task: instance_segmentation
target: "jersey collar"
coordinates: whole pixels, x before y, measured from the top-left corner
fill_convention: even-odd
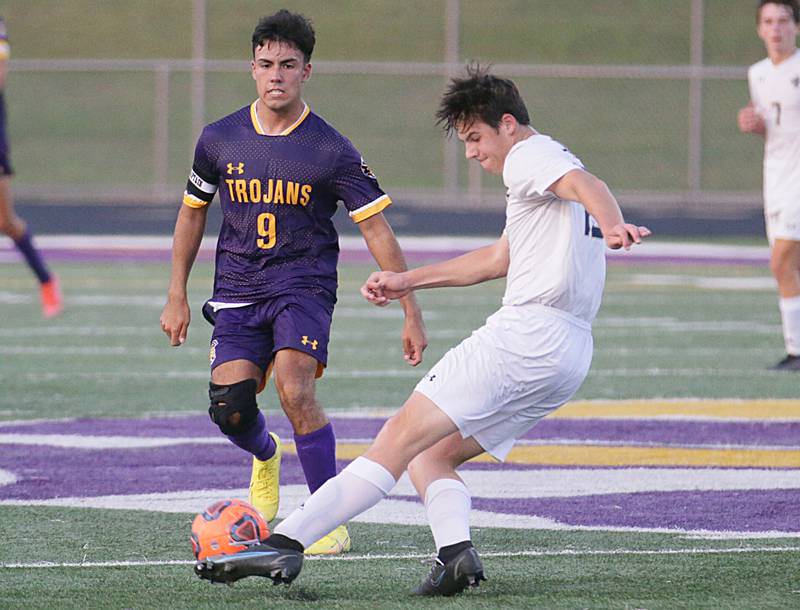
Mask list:
[[[272,136],[284,136],[288,135],[298,127],[303,122],[310,112],[308,105],[304,102],[303,110],[297,120],[287,128],[278,134],[268,134],[263,128],[257,114],[256,108],[258,100],[255,100],[250,107],[250,114],[254,129],[259,135]]]

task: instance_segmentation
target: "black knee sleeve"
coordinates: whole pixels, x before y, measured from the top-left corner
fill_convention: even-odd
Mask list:
[[[256,394],[257,382],[253,379],[248,379],[229,385],[219,385],[212,382],[209,385],[209,395],[210,401],[209,414],[212,421],[217,424],[223,433],[227,435],[239,435],[250,429],[256,421],[259,411],[256,401]]]

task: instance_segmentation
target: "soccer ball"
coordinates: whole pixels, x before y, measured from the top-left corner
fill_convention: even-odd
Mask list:
[[[236,499],[226,499],[215,502],[194,518],[191,530],[191,542],[194,555],[199,560],[214,556],[233,554],[265,540],[270,535],[268,525],[256,508],[246,502]]]

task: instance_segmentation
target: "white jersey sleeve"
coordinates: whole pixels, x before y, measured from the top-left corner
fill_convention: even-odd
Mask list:
[[[507,191],[506,225],[505,232],[509,240],[510,260],[503,305],[541,304],[558,309],[590,323],[599,309],[605,278],[605,246],[594,221],[579,203],[560,199],[548,190],[551,185],[571,170],[584,168],[580,160],[561,144],[544,135],[536,134],[518,143],[511,150],[505,160],[503,178]]]

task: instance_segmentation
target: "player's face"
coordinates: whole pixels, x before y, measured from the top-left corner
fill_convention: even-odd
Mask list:
[[[477,160],[483,169],[492,174],[502,174],[503,168],[506,156],[515,142],[505,123],[501,122],[497,130],[479,119],[469,124],[463,124],[457,127],[457,136],[465,144],[465,153],[467,160]]]
[[[252,75],[256,83],[259,98],[268,109],[277,113],[290,112],[296,109],[301,103],[302,84],[311,76],[311,64],[304,61],[303,53],[291,44],[267,40],[263,46],[256,47],[252,64]]]
[[[796,38],[800,30],[793,20],[792,11],[788,6],[774,3],[767,3],[760,10],[757,32],[765,45],[769,56],[785,57],[793,53],[796,46]]]

